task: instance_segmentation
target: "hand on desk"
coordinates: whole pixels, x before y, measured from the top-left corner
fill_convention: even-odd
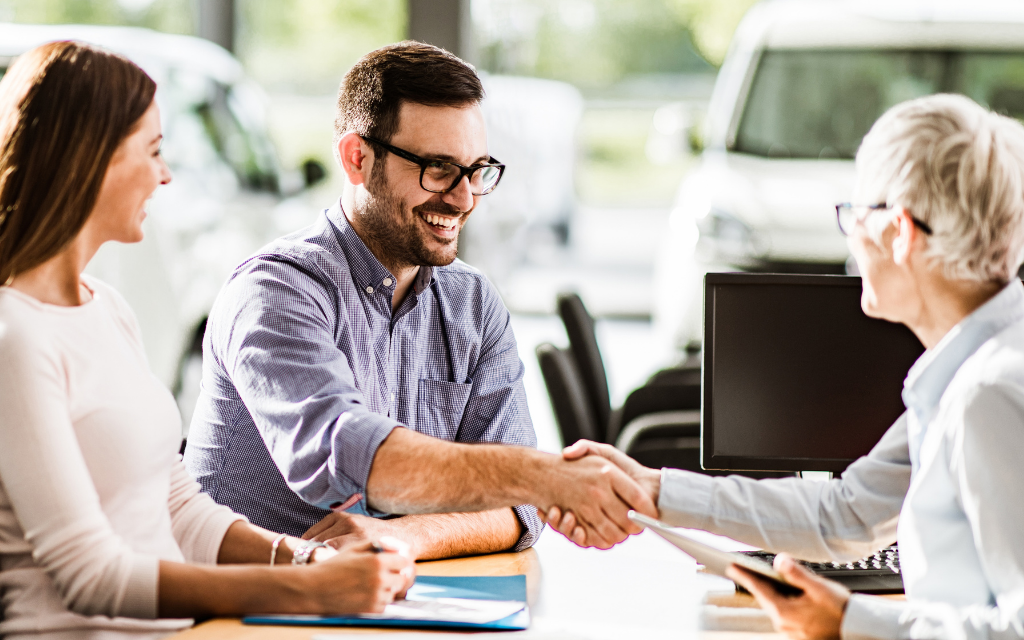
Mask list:
[[[799,596],[785,596],[778,593],[769,582],[735,565],[727,569],[728,576],[751,592],[771,619],[776,630],[796,640],[835,640],[839,638],[843,615],[851,593],[839,583],[816,576],[793,560],[788,554],[782,553],[777,556],[774,562],[774,568],[785,577],[788,582],[802,589],[804,593]]]
[[[378,613],[383,611],[385,606],[396,599],[402,597],[415,580],[415,566],[409,554],[408,545],[397,539],[385,537],[378,541],[383,553],[369,541],[350,544],[333,553],[326,553],[314,558],[315,562],[305,571],[310,583],[309,596],[318,600],[308,610],[329,613]]]
[[[652,517],[658,516],[656,507],[660,490],[660,472],[643,466],[611,445],[581,440],[563,450],[563,458],[568,461],[581,461],[587,457],[602,458],[611,462],[624,472],[640,489],[643,494],[643,502],[651,507],[650,512],[640,509],[636,510]],[[561,503],[563,507],[555,505],[550,507],[545,511],[538,509],[539,517],[565,536],[580,546],[596,546],[600,548],[607,548],[612,545],[602,546],[567,503]],[[641,528],[627,520],[630,527],[626,531],[630,534],[640,533]],[[621,542],[624,536],[613,543]]]

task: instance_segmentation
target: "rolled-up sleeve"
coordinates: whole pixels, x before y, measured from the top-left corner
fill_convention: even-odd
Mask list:
[[[308,503],[325,508],[356,493],[365,494],[366,481],[377,449],[399,423],[394,419],[369,411],[356,381],[349,358],[336,346],[338,324],[345,320],[337,298],[330,295],[331,285],[320,281],[323,275],[296,264],[264,257],[241,267],[222,292],[218,311],[234,320],[213,329],[226,333],[215,337],[212,355],[229,376],[289,488]]]
[[[480,357],[475,366],[469,373],[472,380],[472,389],[465,411],[459,440],[465,442],[489,442],[536,448],[537,441],[529,411],[523,380],[525,368],[518,354],[517,344],[511,325],[511,316],[493,288],[488,285],[483,290],[483,327]],[[540,521],[535,506],[521,505],[513,508],[523,528],[523,532],[515,547],[516,551],[528,548],[536,542],[544,526]]]

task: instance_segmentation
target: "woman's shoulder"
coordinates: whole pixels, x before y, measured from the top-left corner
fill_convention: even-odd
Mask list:
[[[82,280],[95,296],[95,302],[108,309],[116,322],[125,329],[132,338],[141,345],[141,332],[135,314],[126,300],[113,286],[95,277],[83,274]]]
[[[47,326],[45,314],[40,303],[26,294],[9,287],[0,287],[0,361],[11,363],[27,358],[37,358],[52,350],[52,342],[47,339]]]
[[[1019,322],[1011,325],[985,342],[964,362],[951,381],[943,398],[944,404],[958,413],[985,412],[989,405],[1013,405],[1024,416],[1024,322]]]

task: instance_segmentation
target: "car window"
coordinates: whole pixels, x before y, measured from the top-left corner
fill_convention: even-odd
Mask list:
[[[741,119],[733,150],[767,157],[792,158],[853,158],[862,139],[876,119],[888,108],[905,100],[938,92],[961,93],[998,112],[1024,120],[1024,52],[906,51],[902,50],[841,51],[800,50],[796,51],[767,51],[761,57]]]
[[[269,143],[257,132],[245,126],[247,113],[242,100],[234,89],[213,82],[213,90],[209,100],[195,106],[195,110],[217,150],[234,170],[242,184],[254,190],[278,191],[278,184],[272,152],[268,153]]]

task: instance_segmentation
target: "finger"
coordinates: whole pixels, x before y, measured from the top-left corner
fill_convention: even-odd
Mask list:
[[[581,547],[585,547],[587,544],[587,537],[585,529],[581,526],[577,526],[572,529],[571,536],[567,535],[574,543]]]
[[[565,511],[557,528],[562,532],[572,531],[576,527],[577,523],[575,515],[571,510]]]
[[[774,568],[785,577],[787,581],[798,587],[805,590],[808,588],[820,587],[824,582],[822,578],[817,576],[801,565],[788,554],[781,553],[775,557]]]
[[[567,460],[574,460],[585,456],[592,452],[591,449],[591,445],[597,444],[588,440],[578,440],[573,444],[564,448],[562,452],[563,458]]]
[[[549,508],[547,513],[548,521],[552,523],[558,523],[563,515],[560,508],[557,506],[553,506]]]
[[[540,509],[542,508],[536,507],[537,515],[538,518],[542,523],[547,524],[548,520],[545,512]]]
[[[396,553],[406,558],[411,558],[411,545],[405,541],[391,536],[382,536],[378,542],[385,550]]]
[[[302,534],[301,538],[305,540],[311,540],[315,536],[331,528],[334,523],[334,514],[329,514],[329,515],[317,522],[304,533]]]
[[[726,570],[727,576],[748,590],[757,600],[761,607],[774,617],[778,615],[779,606],[783,599],[767,581],[735,564],[731,564]]]
[[[608,549],[627,537],[599,508],[585,518],[582,514],[577,517],[586,530],[588,546],[604,549]]]
[[[610,475],[612,483],[612,487],[619,499],[627,505],[626,512],[630,508],[640,513],[655,518],[659,517],[658,510],[651,497],[640,485],[617,467],[611,465],[604,472]],[[640,529],[638,525],[627,519],[624,510],[621,517],[623,528],[637,534]]]

